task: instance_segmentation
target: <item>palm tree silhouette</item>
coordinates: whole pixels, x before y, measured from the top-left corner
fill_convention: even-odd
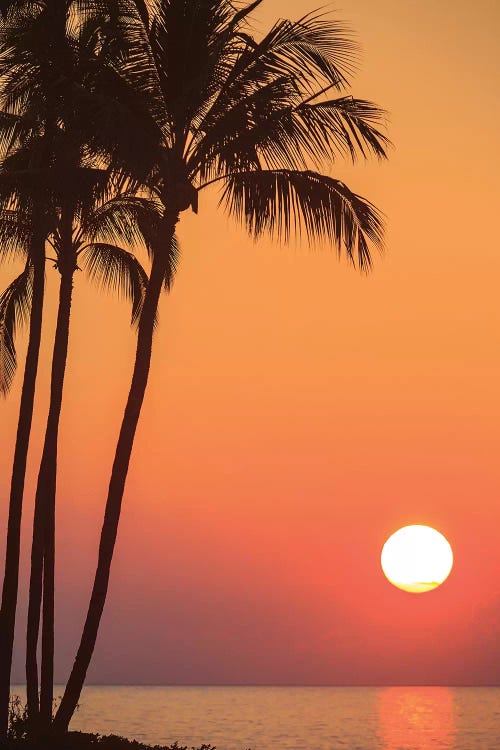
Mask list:
[[[23,319],[23,313],[29,299],[29,335],[19,412],[10,489],[4,576],[0,617],[0,738],[5,736],[7,729],[10,683],[18,589],[21,522],[27,456],[31,430],[41,337],[41,327],[44,295],[45,273],[43,260],[44,246],[43,232],[33,222],[33,238],[30,244],[30,256],[32,260],[21,277],[2,296],[2,328],[7,346],[2,348],[1,356],[8,372],[15,358],[12,339],[17,323]]]
[[[54,345],[49,412],[36,491],[28,619],[27,670],[28,704],[30,721],[36,722],[38,711],[37,649],[43,576],[43,616],[41,690],[40,698],[42,723],[50,722],[52,716],[54,575],[54,521],[58,431],[67,354],[74,275],[80,264],[92,280],[129,298],[132,304],[132,323],[136,324],[142,304],[148,276],[134,255],[118,246],[119,241],[131,246],[141,243],[161,216],[159,205],[136,195],[124,193],[106,199],[106,193],[113,188],[107,173],[95,168],[76,167],[70,170],[65,162],[62,171],[52,168],[52,177],[57,186],[64,185],[65,190],[59,206],[54,203],[57,188],[53,187],[52,218],[53,231],[47,236],[54,255],[53,260],[61,278],[59,304]],[[25,269],[0,297],[0,372],[5,372],[5,391],[12,380],[16,362],[15,343],[16,327],[24,322],[29,315],[32,297],[33,267],[29,257]],[[26,228],[23,218],[19,217],[20,228],[14,233],[14,218],[9,211],[6,230],[11,240],[15,235],[21,241]],[[14,160],[19,169],[19,152],[4,160],[4,165]],[[29,148],[21,151],[22,161],[30,161]],[[24,179],[32,180],[30,169],[21,170]],[[96,200],[99,191],[103,196],[101,201]]]
[[[110,108],[125,113],[107,141],[105,129],[93,134],[112,161],[143,181],[165,209],[152,251],[152,267],[139,322],[135,365],[111,474],[94,583],[81,641],[66,689],[53,723],[56,730],[66,729],[77,704],[93,652],[106,597],[127,472],[149,374],[154,327],[159,299],[172,265],[176,226],[182,213],[190,208],[197,213],[199,192],[213,183],[221,185],[221,203],[256,239],[266,233],[287,240],[293,232],[303,230],[311,242],[319,238],[333,244],[363,270],[370,267],[370,244],[381,245],[383,229],[380,215],[372,204],[350,190],[344,183],[320,171],[339,156],[373,155],[384,159],[387,140],[378,128],[384,114],[372,103],[345,95],[357,51],[341,24],[315,12],[295,22],[279,21],[259,42],[250,34],[248,18],[262,0],[237,10],[229,0],[163,0],[158,4],[139,2],[114,3],[122,12],[114,20],[114,43],[124,45],[124,61],[120,69],[109,68]],[[139,125],[143,145],[139,152],[130,147],[134,140],[133,129]]]
[[[42,318],[45,288],[45,240],[47,235],[46,186],[43,173],[33,174],[31,181],[17,180],[16,176],[5,172],[2,165],[0,172],[1,213],[0,230],[3,252],[25,250],[28,258],[25,270],[3,294],[0,317],[0,392],[5,396],[10,387],[16,366],[14,338],[17,325],[29,317],[29,336],[19,412],[10,489],[4,575],[0,613],[0,741],[7,732],[10,681],[18,591],[21,521],[28,449],[30,439],[41,337]],[[18,131],[15,117],[12,124],[7,123],[7,130]]]
[[[5,397],[10,388],[17,364],[15,346],[16,329],[29,321],[29,337],[21,395],[10,489],[5,558],[5,566],[0,614],[0,739],[6,735],[7,730],[10,683],[18,589],[21,523],[27,456],[31,430],[41,337],[42,316],[45,284],[45,231],[39,203],[37,208],[30,200],[32,192],[23,206],[13,197],[9,202],[11,207],[1,210],[0,231],[2,238],[2,252],[24,252],[27,256],[25,268],[0,297],[0,391]]]
[[[50,191],[47,179],[50,162],[50,146],[57,119],[57,100],[61,96],[49,83],[51,72],[50,47],[46,48],[33,22],[36,18],[44,20],[43,3],[33,4],[13,0],[1,3],[0,38],[0,76],[2,83],[0,94],[1,147],[7,153],[35,132],[42,139],[43,147],[37,151],[38,161],[29,164],[29,174],[2,167],[2,204],[9,211],[13,199],[17,209],[17,220],[22,215],[30,228],[29,257],[33,270],[33,282],[28,349],[24,376],[11,482],[4,580],[0,613],[0,740],[5,737],[7,729],[11,669],[18,587],[21,520],[27,455],[31,428],[41,334],[45,276],[45,241],[50,229],[46,220],[50,211],[46,196]],[[36,85],[31,88],[33,71],[38,73]],[[60,23],[53,23],[54,32],[60,31]],[[56,11],[56,3],[48,2],[52,10]],[[8,337],[13,331],[4,325]],[[11,354],[9,366],[16,363]],[[56,20],[58,14],[54,11],[52,21]],[[10,349],[14,345],[10,336]]]
[[[35,497],[28,621],[26,667],[30,721],[35,720],[38,712],[37,649],[43,574],[43,616],[40,694],[40,726],[49,725],[52,718],[53,694],[55,521],[55,510],[58,434],[68,347],[74,274],[80,263],[92,279],[129,297],[132,304],[132,323],[136,322],[142,305],[148,276],[134,255],[121,247],[117,243],[132,245],[143,241],[138,227],[154,223],[157,217],[151,203],[143,198],[125,194],[97,203],[94,180],[101,181],[99,170],[90,170],[91,185],[82,185],[82,176],[89,177],[85,168],[76,169],[71,176],[65,167],[64,186],[71,182],[79,187],[70,194],[66,191],[59,212],[56,230],[49,239],[55,254],[55,266],[60,274],[60,294],[53,353],[49,411]]]
[[[120,248],[117,243],[142,244],[161,216],[159,203],[134,194],[134,186],[128,183],[128,192],[123,192],[123,180],[95,165],[95,160],[83,143],[77,125],[83,115],[75,104],[68,81],[76,88],[91,77],[98,43],[88,31],[92,19],[84,18],[75,37],[67,32],[71,3],[49,1],[24,7],[23,3],[2,22],[0,41],[0,69],[4,74],[1,97],[4,108],[0,130],[6,153],[0,172],[0,192],[4,206],[0,221],[0,232],[8,247],[26,245],[33,211],[23,210],[27,195],[44,221],[43,243],[35,260],[31,252],[24,272],[11,284],[0,300],[0,388],[7,392],[16,366],[14,339],[16,325],[31,308],[32,329],[36,324],[37,339],[31,337],[27,355],[39,343],[45,267],[45,239],[50,243],[55,254],[54,262],[61,275],[60,299],[54,346],[49,413],[37,486],[32,550],[26,662],[29,718],[33,724],[38,723],[39,711],[37,654],[43,579],[43,612],[40,717],[47,725],[52,715],[54,627],[54,519],[58,433],[68,342],[73,279],[79,261],[96,281],[126,294],[133,303],[133,322],[137,322],[148,277],[132,254]],[[24,445],[24,462],[12,484],[17,505],[11,502],[1,626],[1,737],[6,731],[19,561],[19,532],[28,434],[16,447],[16,456]],[[32,392],[37,365],[28,358],[26,370],[32,373]],[[42,291],[35,295],[36,282]]]
[[[47,37],[39,32],[50,25],[45,22],[49,10],[56,11],[55,3],[31,4],[13,1],[2,3],[0,28],[1,124],[1,143],[6,152],[35,133],[43,138],[44,147],[38,150],[38,161],[30,164],[30,180],[23,174],[10,169],[3,175],[4,205],[10,208],[10,191],[32,228],[30,257],[33,268],[33,297],[31,306],[29,339],[11,482],[4,581],[0,614],[0,739],[6,736],[7,729],[10,679],[19,575],[20,531],[27,453],[31,427],[41,331],[45,275],[45,241],[49,231],[46,220],[48,211],[46,179],[50,165],[51,142],[58,115],[57,102],[60,97],[49,80],[51,76],[50,54],[57,51],[57,45],[46,45]],[[54,33],[60,32],[60,23],[52,23]],[[58,67],[52,65],[52,77]]]

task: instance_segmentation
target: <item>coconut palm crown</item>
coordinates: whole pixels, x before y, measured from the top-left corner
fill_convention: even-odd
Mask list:
[[[294,231],[305,233],[310,241],[327,240],[365,270],[371,263],[370,245],[380,246],[382,239],[381,215],[370,202],[355,194],[343,182],[328,175],[338,158],[385,157],[388,140],[380,129],[386,114],[372,103],[345,94],[355,68],[358,50],[342,24],[317,11],[295,22],[281,20],[259,41],[249,34],[249,15],[263,2],[259,0],[237,10],[228,0],[166,0],[146,7],[141,3],[123,2],[120,31],[128,46],[127,61],[104,73],[113,103],[106,109],[109,118],[114,105],[117,123],[112,141],[104,145],[125,168],[144,178],[174,213],[190,207],[196,211],[199,191],[215,182],[221,186],[221,204],[257,238],[266,233],[287,240]],[[102,138],[104,129],[94,128],[94,139]],[[96,118],[105,111],[104,101],[101,108],[96,104]],[[130,122],[139,134],[130,134]],[[132,5],[142,11],[134,15]]]

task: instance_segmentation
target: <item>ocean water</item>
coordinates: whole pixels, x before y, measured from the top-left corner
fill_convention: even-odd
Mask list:
[[[190,748],[209,742],[220,750],[384,750],[500,750],[500,688],[394,687],[366,688],[307,687],[230,687],[88,686],[84,692],[71,728],[105,734],[113,733],[153,744],[170,744],[176,740]],[[12,692],[24,697],[24,687],[14,687]]]

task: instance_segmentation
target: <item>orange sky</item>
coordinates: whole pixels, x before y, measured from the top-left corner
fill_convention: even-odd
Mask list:
[[[499,507],[500,361],[498,282],[500,265],[497,235],[500,104],[497,46],[500,16],[497,0],[443,2],[399,0],[344,0],[339,16],[350,21],[364,47],[363,66],[353,86],[354,94],[375,100],[391,112],[390,135],[396,146],[387,165],[338,166],[333,173],[377,204],[388,215],[387,251],[368,278],[358,275],[327,248],[277,247],[265,241],[256,245],[215,210],[216,194],[202,196],[199,216],[184,215],[179,231],[184,257],[173,293],[163,303],[150,385],[136,441],[105,616],[89,679],[96,682],[421,683],[488,683],[500,681]],[[60,450],[58,548],[57,679],[63,679],[74,654],[93,572],[109,470],[129,377],[134,344],[126,306],[104,297],[78,278]],[[379,568],[380,549],[390,533],[408,523],[430,523],[445,534],[455,550],[455,569],[443,588],[422,596],[408,595],[388,585]],[[0,497],[7,497],[20,378],[10,398],[0,405]],[[45,345],[28,485],[24,538],[28,541],[32,497],[47,399],[49,346]],[[316,6],[311,0],[267,0],[259,17],[262,30],[278,15],[299,16]],[[23,680],[22,638],[18,639],[14,680]],[[16,272],[13,266],[0,270],[2,289]],[[24,626],[24,601],[20,608],[20,637]],[[46,325],[48,334],[53,326],[53,304]],[[1,515],[1,545],[4,541],[5,514]]]

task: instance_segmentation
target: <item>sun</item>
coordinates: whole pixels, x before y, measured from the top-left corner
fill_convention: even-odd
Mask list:
[[[421,525],[410,525],[400,529],[390,536],[384,545],[381,556],[381,567],[388,581],[398,588],[411,593],[422,593],[430,591],[441,585],[450,574],[453,564],[453,554],[451,546],[445,537],[432,527]]]

